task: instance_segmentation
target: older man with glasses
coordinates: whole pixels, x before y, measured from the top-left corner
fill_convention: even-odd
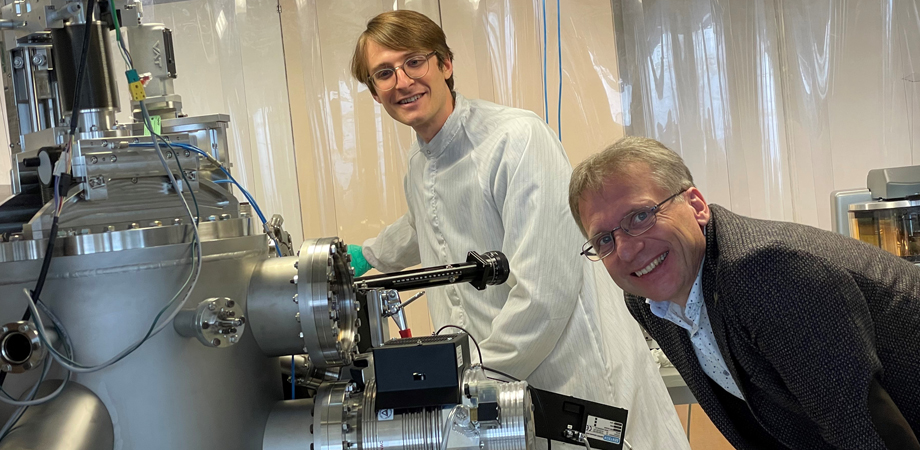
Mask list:
[[[676,414],[640,331],[606,276],[577,254],[581,237],[566,208],[566,190],[571,168],[561,144],[541,118],[531,112],[466,98],[453,91],[453,59],[442,30],[423,14],[401,9],[372,18],[357,43],[351,72],[394,119],[413,128],[418,136],[410,151],[405,187],[409,212],[362,247],[350,249],[357,271],[364,261],[384,272],[395,271],[420,263],[429,267],[464,260],[468,251],[500,250],[508,256],[511,274],[506,284],[479,291],[468,284],[429,289],[429,308],[434,326],[455,325],[463,327],[480,343],[484,365],[527,381],[538,388],[627,409],[626,449],[689,449]],[[609,297],[599,305],[599,294]]]
[[[719,430],[737,449],[917,449],[920,430],[920,268],[882,250],[838,234],[796,224],[745,218],[706,201],[680,157],[655,140],[629,137],[584,161],[573,171],[569,193],[570,210],[587,238],[582,254],[592,261],[601,261],[614,281],[626,292],[626,303],[633,316],[656,340]]]

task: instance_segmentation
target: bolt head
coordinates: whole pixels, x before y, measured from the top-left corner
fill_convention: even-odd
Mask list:
[[[213,303],[209,303],[208,306],[208,310],[211,311],[215,311],[216,309],[216,305]]]
[[[216,338],[214,338],[211,342],[212,345],[216,347],[221,345],[221,343],[220,339]]]
[[[209,329],[210,327],[210,323],[206,322],[203,322],[201,325],[201,329],[204,330]]]
[[[9,372],[12,370],[12,366],[9,364],[5,364],[2,366],[0,366],[0,370],[1,370],[4,372]]]
[[[235,306],[235,302],[233,300],[229,300],[229,298],[225,303],[226,307],[231,308],[232,308]]]

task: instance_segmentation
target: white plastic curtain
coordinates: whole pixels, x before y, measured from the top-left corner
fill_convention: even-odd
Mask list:
[[[804,223],[830,230],[830,193],[838,189],[864,187],[868,169],[920,164],[920,150],[917,146],[920,69],[920,18],[917,1],[663,0],[613,0],[627,134],[654,137],[682,154],[707,199],[745,215]]]

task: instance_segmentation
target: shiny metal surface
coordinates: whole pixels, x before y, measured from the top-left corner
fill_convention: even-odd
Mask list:
[[[80,230],[80,234],[66,226],[59,228],[64,235],[59,237],[55,249],[55,256],[73,256],[115,252],[172,245],[188,242],[192,240],[192,228],[190,224],[182,222],[180,217],[168,222],[142,228],[126,229],[108,231],[107,228],[116,225],[87,227]],[[204,221],[199,224],[199,235],[203,241],[215,240],[249,236],[252,232],[251,218],[244,217],[217,221]],[[39,240],[17,240],[9,242],[0,242],[0,263],[42,259],[47,245],[47,239]],[[125,228],[133,225],[119,225]]]
[[[890,209],[913,207],[920,206],[920,200],[898,200],[896,201],[864,202],[849,205],[848,211],[868,211]]]
[[[0,444],[0,450],[40,449],[45,450],[112,450],[115,446],[115,435],[112,420],[106,405],[93,391],[78,383],[71,381],[55,399],[47,403],[28,408],[18,422]],[[56,390],[62,380],[49,380],[42,383],[37,393],[38,398],[45,396]]]
[[[330,368],[320,369],[313,365],[308,355],[294,355],[279,358],[280,366],[282,373],[291,376],[291,360],[294,359],[294,371],[293,382],[298,386],[306,387],[315,390],[323,383],[338,380],[342,368]]]
[[[534,423],[531,397],[526,382],[511,382],[507,383],[497,383],[499,394],[498,401],[500,409],[500,424],[483,424],[481,428],[482,440],[486,450],[525,450],[534,448]]]
[[[313,364],[321,368],[346,365],[351,362],[357,340],[357,318],[358,304],[355,298],[353,275],[351,268],[346,259],[347,251],[345,244],[337,238],[323,238],[312,240],[306,240],[301,248],[298,266],[298,301],[301,328],[303,332],[304,352],[310,354]]]
[[[298,399],[287,401],[278,402],[272,410],[265,428],[262,446],[262,450],[299,450],[308,449],[313,442],[313,436],[312,429],[314,422],[313,412],[314,408],[314,399]]]
[[[249,319],[250,330],[263,353],[268,356],[282,356],[303,353],[303,341],[299,314],[297,287],[295,280],[298,257],[266,258],[254,268],[249,288],[246,314]]]
[[[282,398],[278,360],[264,356],[249,332],[244,333],[238,343],[228,348],[210,349],[191,339],[184,338],[168,327],[125,359],[101,371],[75,375],[74,379],[95,393],[116,419],[115,450],[203,449],[260,449],[264,426],[273,405]],[[190,246],[184,243],[149,248],[54,258],[42,298],[66,327],[73,342],[76,360],[85,365],[102,363],[142,336],[165,303],[173,296],[190,273]],[[199,281],[190,298],[189,308],[206,298],[227,297],[244,303],[253,267],[267,257],[266,236],[256,235],[202,242],[204,261]],[[27,306],[22,290],[33,287],[42,261],[0,262],[0,323],[18,319]],[[21,395],[35,380],[27,375],[8,376],[3,386],[13,395]],[[0,406],[0,418],[6,418],[11,410]]]
[[[354,386],[345,381],[325,384],[319,388],[314,399],[315,405],[313,427],[314,432],[313,439],[313,450],[344,450],[352,444],[358,444],[357,434],[353,423],[349,424],[349,417],[355,415],[355,408],[358,402],[350,398],[350,393]]]
[[[197,338],[201,344],[210,347],[226,347],[237,343],[241,335],[245,332],[246,322],[241,305],[230,298],[223,297],[204,300],[193,310],[183,310],[174,319],[173,326],[177,333],[188,338]]]
[[[6,323],[0,329],[0,372],[21,373],[39,366],[45,352],[36,328],[32,322],[24,321]]]
[[[391,410],[385,410],[378,414],[375,407],[376,387],[375,382],[371,381],[366,385],[361,412],[361,434],[363,438],[363,448],[382,450],[401,450],[405,449],[420,450],[440,450],[441,436],[444,422],[441,409],[426,409],[407,413],[393,414]]]

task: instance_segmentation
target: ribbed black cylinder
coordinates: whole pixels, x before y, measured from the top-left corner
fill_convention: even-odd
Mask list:
[[[102,22],[94,22],[92,26],[86,66],[79,105],[81,110],[119,107],[116,82],[111,71],[112,61],[107,30]],[[66,113],[72,112],[77,74],[79,68],[85,24],[70,24],[61,29],[53,29],[52,34],[54,61],[63,107]]]

